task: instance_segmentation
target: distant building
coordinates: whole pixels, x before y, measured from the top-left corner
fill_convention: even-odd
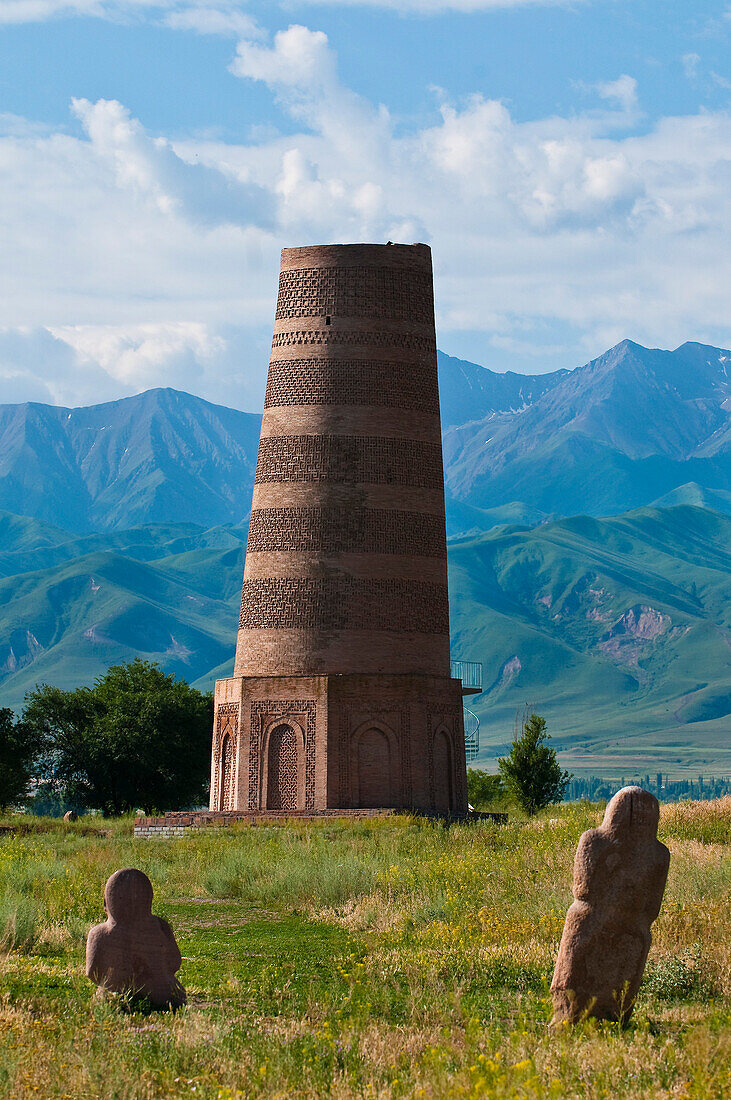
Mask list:
[[[466,771],[461,679],[451,678],[443,474],[430,249],[424,245],[346,245],[284,249],[247,549],[234,677],[216,682],[210,809],[316,812],[352,808],[408,808],[439,812],[466,811]]]

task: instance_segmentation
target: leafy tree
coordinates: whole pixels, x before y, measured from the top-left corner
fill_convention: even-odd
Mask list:
[[[164,673],[157,665],[137,659],[129,663],[113,667],[91,687],[68,691],[44,685],[27,695],[23,721],[43,744],[44,777],[70,804],[99,808],[107,815],[117,815],[140,806],[147,812],[177,808],[204,800],[209,770],[213,704],[211,695],[204,695],[184,682]]]
[[[0,708],[0,808],[4,808],[22,801],[28,790],[32,772],[34,758],[39,746],[31,731],[21,722],[16,722],[13,710],[6,708]]]
[[[469,803],[477,809],[502,804],[505,799],[505,792],[500,774],[494,775],[480,769],[467,768],[467,786]]]
[[[513,742],[509,756],[498,760],[499,771],[508,794],[525,812],[531,815],[548,805],[561,801],[571,776],[567,771],[562,771],[558,762],[555,750],[544,743],[551,737],[545,731],[546,719],[534,713],[523,720],[521,733]]]

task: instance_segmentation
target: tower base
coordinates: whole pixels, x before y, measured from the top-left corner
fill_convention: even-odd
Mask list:
[[[337,809],[404,809],[430,813],[462,814],[467,811],[466,775],[461,680],[427,675],[347,675],[236,677],[216,682],[210,809],[216,811],[258,811],[316,813]]]

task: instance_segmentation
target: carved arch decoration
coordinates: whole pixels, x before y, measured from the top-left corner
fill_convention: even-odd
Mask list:
[[[238,771],[239,737],[239,703],[222,703],[217,707],[214,732],[212,788],[211,795],[211,808],[218,810],[236,810],[236,779]]]
[[[265,776],[268,759],[268,736],[277,725],[284,724],[295,727],[300,731],[303,747],[304,799],[303,809],[315,810],[316,718],[316,700],[257,700],[250,703],[250,725],[248,771],[248,809],[264,809],[267,804],[267,793],[264,789]]]
[[[292,718],[284,720],[276,719],[268,724],[263,737],[261,797],[262,808],[279,811],[302,811],[305,807],[305,735],[302,726]]]

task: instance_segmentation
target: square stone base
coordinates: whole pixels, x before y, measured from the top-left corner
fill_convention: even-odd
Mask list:
[[[466,776],[461,681],[447,677],[381,674],[277,677],[236,677],[216,682],[210,810],[220,811],[273,811],[317,813],[335,809],[411,809],[422,812],[463,814],[467,811]]]

